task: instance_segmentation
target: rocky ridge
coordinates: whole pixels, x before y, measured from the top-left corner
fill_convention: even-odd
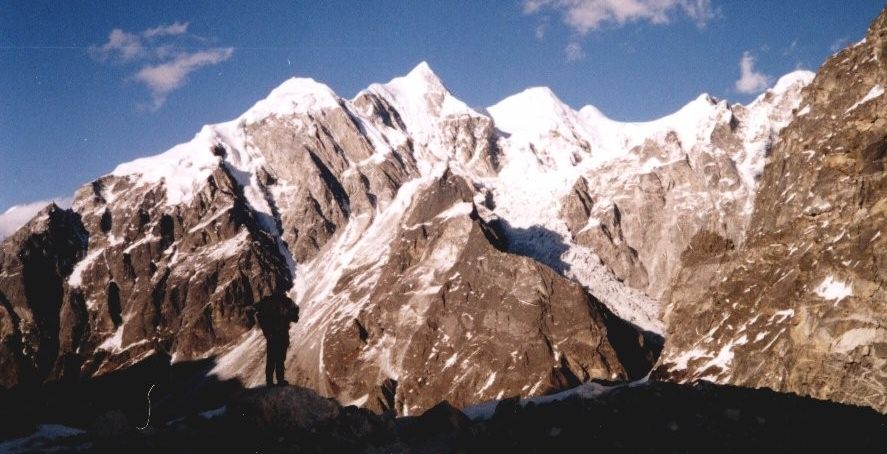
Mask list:
[[[684,265],[675,279],[666,312],[666,345],[655,376],[680,381],[704,380],[753,387],[762,387],[887,410],[887,308],[884,227],[887,217],[887,122],[884,92],[887,78],[887,10],[873,22],[864,40],[834,55],[822,67],[811,84],[802,91],[801,111],[781,136],[767,160],[745,240],[738,246],[716,232],[700,231],[680,258]]]
[[[536,452],[571,449],[587,443],[608,451],[647,452],[718,452],[847,450],[867,452],[879,450],[887,440],[887,419],[871,409],[844,405],[765,390],[758,390],[702,383],[691,386],[651,382],[629,386],[609,386],[590,382],[572,391],[534,399],[507,399],[480,412],[471,407],[464,412],[443,401],[420,415],[394,418],[391,414],[378,414],[351,406],[342,407],[308,389],[293,387],[256,388],[242,391],[213,406],[170,419],[154,420],[150,426],[136,430],[123,410],[104,411],[84,426],[82,413],[77,415],[81,425],[69,426],[67,420],[35,426],[5,441],[0,432],[0,449],[4,452],[67,451],[188,452],[201,451],[434,453],[507,451]]]

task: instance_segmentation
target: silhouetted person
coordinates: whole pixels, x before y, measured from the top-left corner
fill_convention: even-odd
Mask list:
[[[289,345],[289,325],[298,321],[299,308],[286,294],[275,294],[264,298],[256,304],[256,319],[266,339],[266,385],[273,386],[273,377],[276,372],[277,384],[282,385],[288,384],[284,377],[284,363]]]

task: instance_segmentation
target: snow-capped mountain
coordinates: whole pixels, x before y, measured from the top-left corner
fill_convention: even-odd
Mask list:
[[[424,62],[409,73],[344,99],[313,79],[291,78],[235,120],[202,128],[193,139],[158,155],[126,163],[77,191],[71,211],[50,206],[0,246],[0,358],[3,385],[95,375],[125,367],[159,351],[179,361],[216,356],[215,375],[255,384],[261,381],[264,342],[249,315],[248,306],[273,291],[287,289],[302,310],[302,320],[292,328],[288,368],[290,380],[347,403],[413,415],[445,398],[459,406],[512,395],[537,396],[594,378],[627,379],[645,376],[655,361],[664,330],[660,304],[672,292],[672,280],[688,265],[681,255],[702,232],[742,245],[766,155],[796,113],[812,72],[791,73],[749,105],[731,105],[704,94],[671,116],[645,123],[623,123],[609,119],[591,105],[574,111],[546,88],[530,88],[478,113],[453,96]]]

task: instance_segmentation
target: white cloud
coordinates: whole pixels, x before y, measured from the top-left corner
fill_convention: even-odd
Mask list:
[[[119,63],[124,63],[134,60],[152,56],[150,51],[156,50],[146,46],[146,41],[164,37],[179,36],[186,34],[189,24],[188,22],[176,22],[172,24],[159,26],[147,29],[137,34],[124,31],[118,28],[113,29],[109,35],[107,42],[100,46],[91,46],[88,51],[95,59],[101,62],[113,61]]]
[[[717,11],[711,6],[711,0],[523,0],[523,10],[525,14],[537,14],[544,10],[552,10],[560,13],[564,22],[578,34],[583,35],[604,25],[610,24],[621,26],[631,22],[646,21],[655,24],[667,24],[676,16],[685,16],[695,21],[701,27],[717,16]]]
[[[188,22],[179,22],[177,21],[172,24],[164,26],[162,25],[154,28],[150,28],[142,32],[142,36],[146,38],[151,38],[165,36],[174,36],[186,34],[189,24]]]
[[[568,61],[572,62],[581,60],[585,57],[585,53],[580,43],[574,41],[568,44],[565,49],[565,53]]]
[[[90,54],[97,60],[101,62],[114,61],[121,62],[126,62],[145,56],[145,50],[140,37],[131,33],[127,33],[120,29],[113,29],[108,38],[107,42],[101,46],[91,46],[89,49]]]
[[[772,81],[772,77],[756,70],[755,65],[756,61],[754,57],[750,52],[746,51],[742,56],[739,63],[740,69],[740,77],[735,83],[735,87],[738,92],[746,94],[753,94],[758,93],[766,89]]]
[[[69,208],[73,200],[71,197],[64,197],[38,201],[11,207],[0,215],[0,241],[11,235],[30,220],[41,210],[51,203],[55,203],[63,208]]]
[[[189,74],[204,66],[215,65],[230,58],[233,53],[234,48],[226,48],[222,49],[212,49],[188,54],[184,53],[180,54],[172,60],[161,64],[145,66],[134,75],[132,79],[145,84],[151,92],[153,102],[150,109],[157,110],[164,103],[168,94],[184,85]]]
[[[182,46],[183,40],[190,39],[205,40],[188,33],[189,22],[176,22],[151,28],[138,33],[127,32],[120,29],[114,29],[109,35],[107,42],[99,46],[91,46],[89,50],[91,56],[100,63],[131,64],[142,62],[141,68],[127,79],[144,85],[150,91],[152,102],[145,107],[152,111],[158,110],[164,103],[170,93],[186,84],[189,74],[203,67],[218,64],[230,58],[233,53],[234,48],[208,48],[196,50]]]

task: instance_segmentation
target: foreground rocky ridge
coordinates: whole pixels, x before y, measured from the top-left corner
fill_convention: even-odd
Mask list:
[[[887,223],[887,175],[884,164],[887,153],[887,97],[883,96],[887,76],[887,10],[871,26],[864,40],[831,57],[802,94],[801,113],[783,133],[767,162],[744,245],[737,248],[728,239],[711,232],[700,232],[681,258],[685,264],[676,281],[667,313],[667,343],[655,375],[678,381],[702,379],[745,386],[764,387],[872,407],[887,413],[887,306],[884,227]]]
[[[755,390],[708,384],[686,385],[650,382],[630,387],[589,383],[574,392],[528,401],[512,398],[500,402],[481,415],[473,408],[465,413],[444,401],[418,416],[394,418],[391,414],[378,414],[354,407],[342,407],[308,389],[294,387],[258,388],[236,392],[224,399],[206,402],[212,406],[153,420],[137,429],[132,421],[142,420],[142,412],[128,416],[126,411],[94,409],[100,413],[88,421],[80,414],[74,427],[44,424],[34,428],[22,427],[21,433],[0,433],[0,450],[11,453],[56,450],[83,450],[153,452],[235,451],[258,452],[488,452],[492,451],[547,452],[587,445],[614,452],[718,452],[838,450],[876,451],[887,442],[887,418],[868,408],[848,406],[764,390]],[[65,424],[67,418],[61,417],[53,421]]]
[[[546,89],[528,89],[479,114],[452,96],[424,62],[404,77],[372,86],[348,101],[311,79],[290,79],[234,121],[204,127],[193,140],[159,155],[125,164],[78,191],[71,211],[49,209],[66,220],[61,227],[33,221],[2,243],[0,353],[3,386],[95,376],[126,367],[158,351],[178,361],[220,356],[212,375],[260,384],[263,341],[248,314],[251,303],[270,293],[287,288],[302,309],[302,320],[290,331],[294,343],[287,361],[290,380],[347,403],[405,414],[420,413],[445,397],[458,407],[510,395],[537,396],[593,379],[630,379],[644,375],[659,352],[659,297],[687,262],[676,259],[699,231],[740,244],[763,158],[781,128],[793,118],[800,89],[810,81],[811,73],[792,73],[749,106],[731,105],[704,95],[675,114],[653,122],[636,124],[614,122],[590,106],[574,112]],[[53,284],[41,291],[33,275]]]

